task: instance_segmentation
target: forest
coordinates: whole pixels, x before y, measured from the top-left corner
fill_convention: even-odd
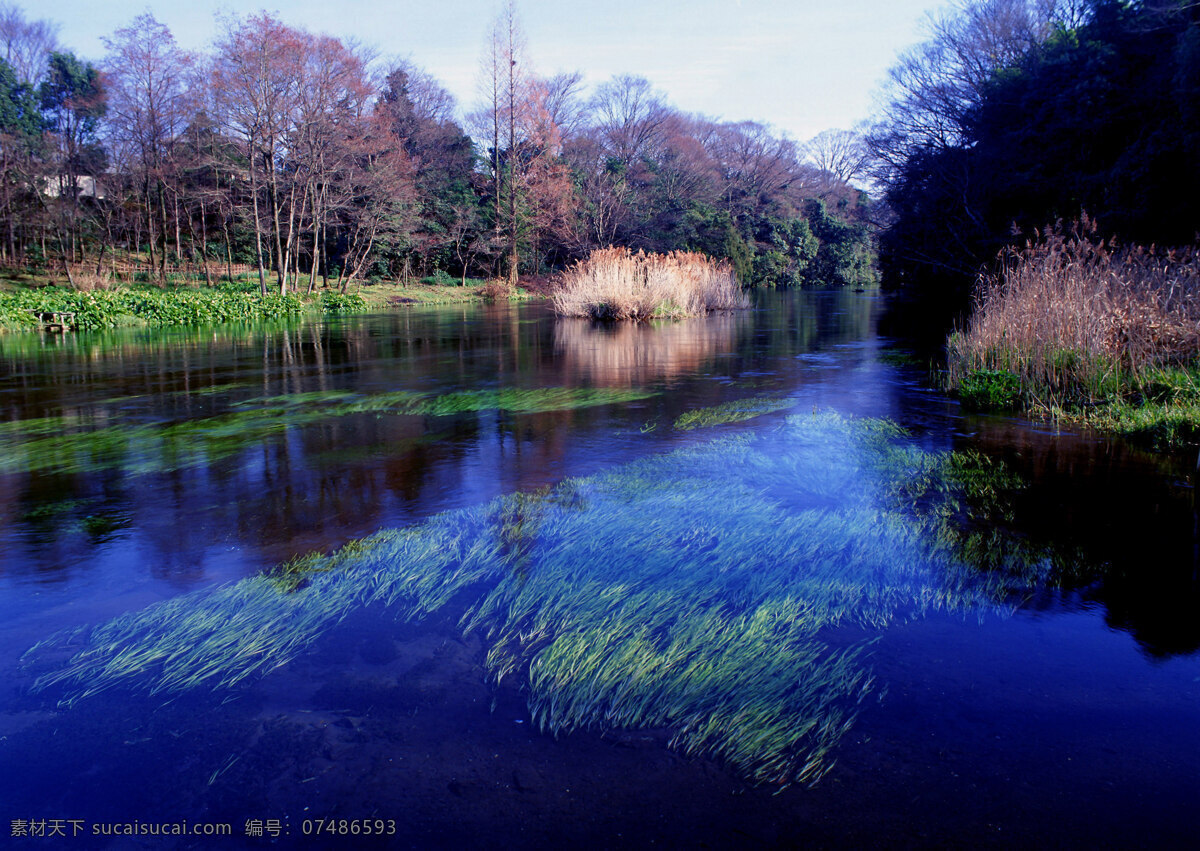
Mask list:
[[[330,36],[307,32],[266,13],[225,19],[212,51],[199,55],[181,50],[169,29],[147,12],[105,38],[108,54],[95,65],[57,44],[54,22],[33,20],[9,4],[0,13],[0,172],[0,262],[78,286],[113,279],[163,283],[182,274],[211,283],[249,266],[263,292],[286,293],[374,280],[504,278],[552,273],[599,247],[697,251],[730,261],[742,283],[789,287],[817,281],[859,285],[874,281],[870,200],[849,182],[860,174],[865,150],[857,134],[831,131],[803,146],[753,122],[728,123],[682,113],[645,78],[625,74],[586,89],[580,73],[534,76],[516,8],[511,1],[500,10],[485,47],[479,88],[487,94],[465,114],[441,83],[408,61],[388,62]]]
[[[1102,237],[1128,244],[1187,246],[1197,239],[1200,141],[1200,4],[1183,0],[963,0],[927,18],[927,38],[901,55],[890,70],[879,115],[857,131],[829,130],[802,144],[758,122],[724,122],[680,111],[647,78],[626,74],[589,86],[579,72],[536,76],[514,2],[501,6],[482,51],[478,102],[461,106],[437,80],[407,60],[382,60],[372,50],[291,26],[269,13],[224,18],[212,48],[202,55],[181,50],[168,28],[146,12],[104,39],[108,53],[95,64],[58,45],[53,21],[33,20],[13,4],[0,7],[0,264],[76,284],[112,279],[164,282],[174,274],[212,283],[249,267],[263,290],[281,293],[374,280],[505,278],[545,275],[610,245],[656,252],[697,251],[728,262],[745,285],[867,284],[876,280],[959,301],[1006,246],[1020,245],[1056,223],[1089,219]]]
[[[879,241],[885,277],[940,296],[968,291],[981,267],[990,268],[1004,246],[1023,244],[1054,224],[1090,220],[1100,238],[1126,245],[1189,246],[1200,237],[1200,64],[1200,3],[1183,0],[980,0],[964,3],[932,19],[928,39],[903,54],[890,73],[887,105],[867,137],[874,177],[893,219]]]

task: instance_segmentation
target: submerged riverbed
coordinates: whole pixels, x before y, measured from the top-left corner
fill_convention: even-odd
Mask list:
[[[0,711],[1,800],[13,831],[42,823],[110,838],[116,823],[158,848],[165,826],[228,824],[228,837],[173,836],[176,847],[261,847],[273,843],[380,847],[683,844],[1182,846],[1195,838],[1194,799],[1200,776],[1200,636],[1194,458],[1150,454],[1115,441],[1017,419],[966,416],[878,326],[887,304],[875,293],[762,293],[754,310],[654,326],[604,326],[553,317],[543,304],[455,307],[267,327],[0,338],[0,664],[5,672]]]

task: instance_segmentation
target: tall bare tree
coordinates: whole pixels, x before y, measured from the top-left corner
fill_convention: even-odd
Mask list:
[[[286,292],[288,283],[283,246],[281,171],[287,156],[287,145],[296,123],[304,56],[304,35],[264,12],[240,21],[228,20],[225,34],[218,44],[213,69],[214,102],[220,106],[219,115],[224,126],[242,142],[248,162],[255,240],[255,250],[261,290],[266,292],[266,281],[263,242],[268,241],[280,292]]]
[[[109,104],[106,120],[112,145],[125,148],[131,154],[125,164],[138,187],[149,237],[151,267],[155,267],[160,280],[165,279],[170,219],[175,221],[175,255],[180,255],[178,215],[180,186],[174,148],[199,105],[193,95],[196,89],[193,58],[178,47],[170,30],[146,12],[104,40],[109,52],[105,65]]]
[[[661,141],[666,123],[675,112],[667,105],[665,96],[658,92],[646,78],[628,75],[619,75],[597,87],[590,104],[593,125],[601,142],[611,155],[627,166],[648,153]]]
[[[864,175],[869,153],[862,134],[852,130],[832,129],[823,131],[804,144],[803,151],[807,160],[824,175],[841,184],[851,183]]]
[[[37,85],[47,76],[49,55],[59,50],[58,35],[59,25],[47,20],[27,20],[22,10],[13,3],[0,3],[0,48],[3,52],[3,57],[13,69],[18,81],[33,86]]]

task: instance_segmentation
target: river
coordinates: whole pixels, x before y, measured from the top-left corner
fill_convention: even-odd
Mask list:
[[[366,847],[923,846],[1183,847],[1195,841],[1200,767],[1200,592],[1194,452],[1154,453],[1102,436],[1015,417],[969,415],[941,393],[905,339],[884,335],[889,301],[877,292],[759,292],[752,310],[660,325],[600,326],[554,317],[543,302],[404,309],[385,315],[312,319],[277,326],[0,337],[0,801],[13,838],[73,834],[80,847]]]

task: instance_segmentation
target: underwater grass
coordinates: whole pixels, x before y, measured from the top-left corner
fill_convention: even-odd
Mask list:
[[[416,620],[466,600],[461,629],[486,639],[488,676],[524,689],[532,719],[545,731],[653,727],[671,730],[670,746],[685,754],[714,757],[748,779],[779,786],[817,780],[829,769],[838,743],[875,687],[869,661],[871,642],[888,626],[936,611],[1007,612],[1056,570],[1052,555],[1002,532],[977,533],[970,519],[1021,484],[979,456],[925,452],[892,423],[827,415],[791,416],[772,434],[736,434],[539,491],[506,496],[481,507],[448,512],[409,529],[385,530],[328,555],[312,554],[242,582],[168,601],[93,627],[52,637],[25,654],[37,691],[52,694],[65,706],[110,688],[171,694],[188,688],[234,688],[291,661],[334,625],[365,605],[385,604],[402,620]]]
[[[764,396],[732,401],[715,406],[689,411],[677,418],[674,424],[675,428],[682,430],[688,430],[715,425],[744,421],[765,414],[788,408],[795,404],[794,400]]]
[[[349,391],[323,391],[257,398],[238,403],[230,413],[175,423],[114,424],[118,417],[103,410],[0,423],[0,473],[45,471],[76,472],[121,468],[136,473],[157,472],[205,464],[226,457],[279,434],[332,417],[368,413],[404,416],[444,416],[490,410],[519,414],[540,413],[641,400],[654,395],[649,390],[553,387],[532,389],[509,388],[456,392],[437,395],[399,391],[365,395]]]

